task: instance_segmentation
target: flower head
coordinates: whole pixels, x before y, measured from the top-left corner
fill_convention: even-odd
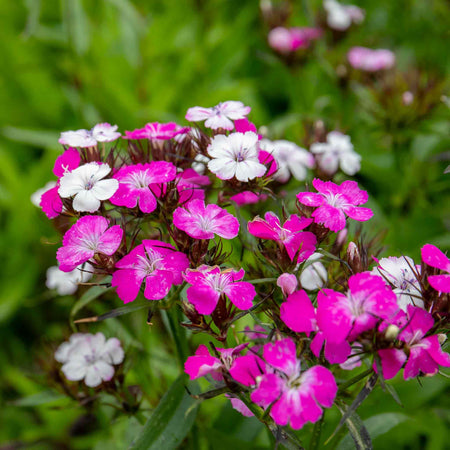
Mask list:
[[[353,181],[344,181],[340,186],[330,181],[324,182],[317,178],[313,180],[313,186],[317,189],[318,193],[304,192],[299,193],[297,197],[300,203],[317,208],[311,215],[316,223],[322,224],[331,230],[337,232],[345,228],[346,222],[345,214],[351,218],[358,221],[367,221],[372,217],[373,213],[371,209],[358,207],[356,206],[366,203],[368,199],[367,192],[359,189],[357,183]]]
[[[422,259],[427,265],[441,270],[448,273],[447,274],[437,275],[428,276],[428,281],[431,286],[438,291],[448,293],[450,292],[450,260],[443,252],[433,245],[427,243],[421,250]]]
[[[212,159],[208,163],[208,167],[210,171],[217,175],[217,177],[223,180],[227,180],[235,177],[237,180],[245,182],[264,175],[266,171],[266,167],[258,161],[258,150],[256,146],[258,139],[258,135],[252,132],[241,133],[235,132],[228,136],[222,135],[218,135],[213,138],[207,150],[209,155]]]
[[[239,231],[239,221],[231,214],[224,209],[214,204],[206,205],[203,200],[191,200],[185,207],[180,207],[175,210],[173,214],[173,224],[179,229],[183,230],[190,236],[196,239],[213,239],[215,234],[226,239],[231,239],[237,236]]]
[[[310,290],[316,290],[322,288],[326,283],[328,278],[326,269],[320,261],[322,254],[318,253],[314,253],[306,260],[305,264],[306,266],[301,273],[300,278],[300,282],[303,289]]]
[[[322,30],[318,28],[297,27],[293,28],[277,27],[269,31],[268,38],[269,46],[278,52],[284,54],[294,52],[301,48],[307,48],[310,44],[312,40],[319,38],[322,34]]]
[[[197,107],[199,106],[189,108],[185,116],[186,120],[194,122],[201,121],[205,121],[205,127],[213,129],[217,129],[222,128],[228,130],[234,129],[234,125],[232,121],[233,120],[243,119],[246,115],[250,113],[251,109],[250,107],[246,106],[240,101],[226,101],[211,108]]]
[[[155,161],[145,164],[139,164],[123,167],[114,175],[114,179],[118,180],[118,189],[110,199],[112,204],[129,208],[133,208],[139,205],[139,209],[145,213],[151,213],[156,209],[157,205],[156,198],[149,185],[153,184],[166,183],[174,180],[176,176],[176,168],[172,163],[163,161]]]
[[[189,129],[188,128],[179,126],[179,125],[173,122],[165,123],[154,122],[152,123],[147,123],[143,128],[125,132],[125,139],[146,139],[154,141],[163,140],[167,140],[171,139],[180,134],[188,133]]]
[[[290,216],[282,226],[278,217],[272,212],[267,212],[263,219],[258,216],[248,223],[248,229],[249,233],[261,239],[273,240],[285,247],[291,261],[293,261],[296,254],[298,254],[298,262],[302,262],[314,253],[317,240],[314,234],[310,232],[303,232],[302,230],[311,224],[313,220],[297,216],[294,214]]]
[[[55,289],[59,295],[72,295],[77,291],[79,283],[88,281],[92,276],[92,274],[89,270],[93,267],[87,263],[80,266],[69,272],[63,272],[56,266],[48,267],[46,274],[46,286],[50,289]]]
[[[337,131],[333,131],[327,134],[327,139],[325,143],[315,143],[311,145],[310,151],[317,156],[319,167],[327,174],[332,175],[336,173],[339,167],[340,167],[343,172],[349,175],[355,175],[360,169],[361,156],[355,152],[349,136],[343,134]]]
[[[375,72],[381,70],[386,70],[392,68],[395,63],[395,55],[392,51],[385,49],[379,49],[375,50],[363,47],[352,47],[347,55],[348,61],[353,68],[369,72]]]
[[[108,123],[101,123],[94,126],[91,131],[93,138],[98,142],[109,142],[117,140],[121,135],[121,133],[117,132],[118,126],[116,125],[113,126]]]
[[[107,123],[96,124],[91,130],[82,129],[73,131],[62,132],[58,142],[63,145],[67,145],[71,147],[78,147],[83,148],[96,146],[98,142],[109,142],[117,140],[122,135],[117,131],[118,125],[113,126]]]
[[[164,298],[169,292],[172,286],[181,284],[183,282],[182,273],[189,265],[189,260],[185,254],[177,251],[172,245],[161,241],[153,240],[143,240],[141,244],[135,247],[132,251],[117,262],[115,266],[118,270],[113,273],[111,285],[117,287],[117,294],[125,304],[136,299],[142,284],[145,279],[145,284],[144,297],[150,300],[159,300]]]
[[[254,286],[248,282],[241,281],[246,273],[243,269],[236,271],[232,269],[227,269],[222,272],[218,266],[212,267],[203,265],[195,269],[187,269],[184,278],[191,286],[187,290],[187,298],[189,302],[193,304],[198,313],[206,315],[211,314],[216,307],[220,297],[222,294],[226,295],[235,306],[241,310],[247,310],[252,307],[254,298],[256,294]]]
[[[120,341],[116,338],[111,338],[107,340],[103,334],[99,332],[95,335],[78,333],[71,336],[69,341],[60,345],[55,353],[55,358],[58,362],[63,363],[62,371],[67,379],[71,381],[79,381],[84,380],[85,384],[90,387],[98,387],[102,382],[111,380],[114,374],[114,365],[121,364],[124,358],[124,353]]]
[[[335,30],[344,31],[348,29],[351,25],[353,23],[359,24],[365,19],[365,11],[355,5],[344,5],[335,0],[325,0],[323,4],[327,15],[327,23],[329,27]]]
[[[81,166],[62,176],[58,192],[62,198],[68,198],[73,197],[73,207],[75,211],[86,212],[95,212],[100,208],[101,202],[110,198],[118,190],[119,182],[115,179],[104,179],[111,171],[111,167],[107,164],[92,162]]]

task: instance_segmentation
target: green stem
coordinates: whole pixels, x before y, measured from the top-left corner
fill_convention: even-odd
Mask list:
[[[319,421],[317,421],[314,425],[313,431],[309,447],[309,450],[317,450],[320,448],[320,444],[321,434],[323,426],[325,413],[324,409],[322,416]]]
[[[184,328],[180,324],[180,312],[177,306],[173,305],[169,310],[161,310],[161,314],[165,325],[169,332],[174,342],[178,358],[179,364],[182,370],[184,370],[184,364],[189,354],[186,332]]]
[[[358,375],[344,383],[340,385],[338,391],[341,392],[343,391],[354,384],[355,384],[373,372],[373,368],[370,368]]]

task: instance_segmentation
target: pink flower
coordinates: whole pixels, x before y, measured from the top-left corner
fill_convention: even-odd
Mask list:
[[[164,298],[168,293],[173,285],[180,285],[183,281],[182,272],[189,267],[189,260],[185,254],[177,251],[172,245],[158,240],[143,240],[141,244],[135,247],[132,251],[117,262],[115,266],[118,270],[113,274],[111,285],[117,287],[117,293],[120,299],[125,303],[133,301],[137,296],[144,279],[145,283],[144,297],[150,300],[159,300]]]
[[[173,122],[165,123],[154,122],[152,123],[147,123],[143,128],[125,132],[125,139],[134,139],[163,140],[167,140],[171,139],[180,134],[186,133],[190,130],[186,127],[182,127]]]
[[[236,271],[232,269],[227,269],[222,272],[218,266],[211,267],[203,265],[194,270],[187,268],[184,278],[191,286],[187,290],[187,298],[189,302],[193,304],[195,308],[200,314],[207,315],[212,313],[216,307],[221,295],[226,295],[233,304],[240,310],[247,310],[252,307],[252,303],[256,293],[254,286],[250,282],[238,281],[243,279],[245,272],[243,269]]]
[[[253,132],[257,134],[257,129],[255,125],[251,122],[249,121],[247,117],[243,117],[245,118],[235,120],[234,125],[237,132],[245,133],[245,132],[249,131]],[[260,138],[262,137],[258,135]]]
[[[366,203],[368,199],[367,192],[359,189],[357,183],[353,181],[344,181],[340,186],[330,181],[325,182],[315,178],[312,185],[317,189],[318,193],[306,192],[301,192],[296,196],[301,204],[318,208],[311,214],[316,223],[322,224],[331,230],[337,232],[345,228],[346,224],[345,214],[351,218],[358,221],[368,221],[373,215],[372,209],[366,208],[361,208],[356,206]]]
[[[70,147],[62,154],[56,158],[54,165],[53,172],[56,177],[60,178],[66,174],[79,167],[81,158],[79,152],[74,148]]]
[[[59,184],[55,184],[55,186],[51,188],[44,192],[41,196],[39,205],[48,218],[52,219],[60,215],[63,210],[63,203],[60,196],[58,192],[59,188]]]
[[[199,106],[189,108],[185,116],[186,120],[195,122],[200,121],[205,121],[205,127],[213,129],[217,129],[222,128],[228,130],[235,129],[232,120],[243,119],[246,115],[250,113],[251,109],[250,107],[246,106],[240,101],[227,101],[211,108],[197,107]]]
[[[348,61],[353,68],[365,71],[372,72],[389,69],[393,67],[395,63],[395,55],[392,51],[385,49],[380,49],[374,50],[363,47],[352,47],[347,55]]]
[[[258,216],[247,224],[249,233],[261,239],[273,240],[285,247],[291,261],[293,261],[296,254],[298,254],[298,262],[302,262],[314,253],[317,240],[314,234],[310,232],[302,232],[302,230],[311,224],[312,219],[302,218],[296,215],[291,215],[282,227],[279,218],[272,212],[265,213],[265,220]]]
[[[231,214],[224,209],[216,205],[212,204],[206,206],[203,200],[196,199],[190,202],[184,207],[180,207],[175,210],[173,214],[173,224],[179,229],[184,231],[190,236],[196,239],[213,239],[215,234],[226,239],[231,239],[237,236],[239,231],[239,221]]]
[[[448,274],[436,275],[428,276],[428,281],[431,286],[438,291],[448,293],[450,292],[450,260],[443,252],[433,245],[427,244],[421,248],[421,253],[423,262],[429,266],[439,269],[447,273]]]
[[[179,203],[183,205],[188,202],[197,199],[204,200],[205,194],[203,187],[209,185],[211,182],[208,176],[203,175],[199,175],[194,169],[189,168],[184,170],[184,171],[177,175],[177,188],[179,195]]]
[[[298,282],[297,278],[294,274],[284,273],[278,277],[277,282],[277,286],[279,286],[285,296],[293,293],[297,287],[298,286]]]
[[[242,206],[248,204],[255,204],[261,201],[263,201],[267,199],[269,197],[265,194],[259,194],[249,191],[245,191],[238,194],[234,195],[230,197],[230,200],[235,202],[238,206]]]
[[[239,412],[244,416],[246,417],[250,417],[254,416],[250,409],[246,406],[244,402],[238,398],[231,397],[231,395],[229,394],[225,394],[226,397],[230,399],[231,404],[233,408],[234,409]]]
[[[64,272],[69,272],[73,270],[81,264],[88,261],[98,253],[110,256],[114,254],[121,244],[123,231],[117,224],[108,229],[109,222],[104,217],[98,216],[83,216],[67,231],[63,237],[63,247],[59,248],[57,252],[57,259],[59,262],[59,268]]]
[[[288,53],[293,52],[301,48],[305,48],[309,46],[312,40],[319,38],[322,34],[321,30],[317,28],[298,28],[300,27],[292,28],[276,27],[269,32],[268,39],[269,46],[281,53]]]
[[[318,293],[317,322],[326,339],[337,343],[347,339],[352,340],[361,333],[375,327],[379,319],[391,319],[398,311],[397,298],[394,292],[387,286],[382,278],[366,272],[356,274],[350,277],[348,283],[349,289],[345,295],[330,289],[324,289]]]
[[[156,209],[157,205],[156,197],[148,185],[155,183],[166,183],[174,180],[176,176],[176,168],[172,163],[163,161],[155,161],[145,164],[139,164],[123,167],[114,175],[114,178],[119,181],[119,185],[118,189],[110,199],[112,204],[129,208],[135,208],[139,203],[139,209],[145,213],[151,213]]]
[[[381,365],[384,378],[387,379],[393,378],[401,368],[405,362],[404,375],[405,380],[416,377],[421,373],[428,375],[433,375],[438,372],[439,366],[450,367],[450,355],[442,351],[438,336],[437,335],[425,336],[435,324],[432,315],[421,308],[415,307],[408,305],[406,315],[402,310],[396,318],[397,323],[402,330],[397,339],[405,343],[405,347],[410,351],[408,357],[403,350],[396,348],[383,349],[378,351],[381,361]],[[375,363],[373,368],[377,370]]]
[[[210,374],[215,381],[223,380],[222,369],[229,370],[234,360],[244,348],[246,348],[248,344],[241,344],[234,348],[227,349],[223,348],[215,348],[220,354],[220,359],[214,356],[211,356],[208,348],[204,345],[199,346],[194,356],[188,357],[185,364],[185,372],[189,375],[191,380],[193,380]]]

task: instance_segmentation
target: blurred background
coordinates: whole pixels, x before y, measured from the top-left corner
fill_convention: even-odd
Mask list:
[[[450,161],[448,78],[450,67],[450,6],[447,0],[354,0],[366,13],[365,22],[338,36],[329,31],[297,61],[285,61],[266,44],[269,27],[256,0],[83,0],[0,0],[0,255],[2,263],[0,283],[0,449],[31,448],[126,448],[140,424],[133,418],[115,418],[113,409],[105,407],[92,419],[81,408],[51,391],[50,352],[71,333],[67,320],[75,298],[50,292],[45,286],[45,270],[54,264],[59,238],[50,221],[30,201],[31,194],[51,180],[54,160],[62,150],[57,141],[61,131],[87,128],[104,121],[118,125],[120,131],[138,128],[151,121],[186,123],[183,116],[189,106],[212,106],[224,100],[239,100],[252,107],[250,118],[258,127],[265,125],[270,138],[286,138],[307,147],[318,120],[329,130],[338,129],[350,135],[356,151],[362,155],[362,170],[355,178],[369,193],[375,217],[365,228],[371,237],[386,232],[384,256],[405,254],[419,260],[420,247],[428,241],[447,251],[450,247],[450,175],[443,174]],[[378,413],[397,413],[398,426],[374,439],[375,448],[448,449],[450,414],[449,382],[438,375],[419,384],[415,379],[397,386],[403,409],[382,391],[375,393],[360,409],[362,419]],[[126,382],[140,384],[154,406],[179,371],[157,323],[150,331],[141,315],[133,313],[122,320],[114,319],[86,330],[117,335],[131,351]],[[201,448],[268,448],[267,436],[258,422],[241,417],[220,399],[203,406],[196,426],[202,429]],[[345,54],[354,45],[394,50],[397,61],[395,74],[389,79],[365,79],[349,73]],[[324,12],[320,1],[300,0],[290,2],[289,26],[315,26]],[[120,300],[113,295],[89,307],[96,314],[120,306]],[[415,102],[405,106],[401,96],[406,91],[414,92]]]

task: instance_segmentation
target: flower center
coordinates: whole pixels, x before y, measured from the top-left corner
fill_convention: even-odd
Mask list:
[[[86,180],[84,189],[87,190],[91,190],[93,187],[95,183],[94,175],[91,175],[87,181]]]
[[[220,273],[222,274],[214,274],[208,275],[207,280],[211,287],[217,292],[222,293],[228,285],[229,283],[230,276],[228,274],[224,274]]]
[[[141,189],[148,188],[149,182],[147,175],[147,171],[138,171],[140,172],[135,172],[129,175],[126,182],[134,187],[138,189]]]
[[[159,262],[163,260],[163,257],[159,254],[151,250],[146,250],[146,257],[138,255],[140,262],[139,268],[145,272],[147,276],[151,275],[154,271],[158,269],[160,265]]]
[[[323,195],[325,196],[327,202],[330,206],[338,208],[342,208],[347,205],[348,205],[348,201],[340,194],[334,194],[328,193]]]

